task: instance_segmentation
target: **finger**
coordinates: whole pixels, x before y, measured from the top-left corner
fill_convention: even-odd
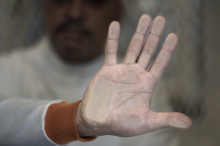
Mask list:
[[[172,127],[184,129],[191,127],[192,123],[191,119],[185,115],[180,113],[154,113],[154,120],[153,118],[150,122],[149,120],[149,127],[150,129],[148,130],[153,131],[158,130],[164,128]]]
[[[138,60],[138,64],[143,68],[147,68],[148,64],[149,66],[150,61],[152,58],[156,50],[161,36],[164,30],[166,22],[165,18],[161,16],[157,16],[154,21],[151,29],[144,46],[142,50],[141,54]]]
[[[106,49],[105,54],[105,60],[104,65],[108,66],[115,65],[117,62],[117,58],[118,42],[120,34],[120,25],[119,23],[114,21],[114,22],[111,23],[109,27],[109,31],[108,33]]]
[[[143,14],[139,21],[137,28],[132,38],[127,51],[123,61],[123,63],[129,64],[130,63],[135,63],[137,59],[138,55],[139,56],[141,49],[143,45],[144,40],[151,23],[151,17],[149,15],[145,14],[144,16]]]
[[[149,72],[156,81],[160,81],[159,80],[161,77],[167,66],[169,61],[176,46],[178,41],[178,36],[175,34],[173,33],[169,35],[166,39],[162,48],[152,66],[153,67],[151,67]]]

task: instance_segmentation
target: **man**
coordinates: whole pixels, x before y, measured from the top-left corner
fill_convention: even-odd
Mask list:
[[[174,33],[168,36],[158,57],[148,72],[146,70],[155,51],[160,37],[165,27],[165,20],[162,16],[158,16],[154,21],[148,39],[143,47],[143,42],[151,23],[151,18],[147,15],[143,15],[140,20],[136,31],[132,39],[127,52],[121,64],[117,64],[116,58],[118,41],[120,30],[119,24],[115,21],[110,25],[106,47],[105,60],[102,54],[109,23],[116,20],[120,20],[123,8],[119,0],[46,0],[46,24],[49,37],[45,38],[38,44],[30,48],[28,51],[15,53],[7,56],[2,56],[0,60],[1,71],[0,72],[0,81],[1,85],[0,92],[0,130],[0,145],[60,145],[67,144],[75,140],[86,141],[94,140],[95,137],[105,135],[113,135],[123,137],[135,136],[148,133],[166,127],[188,128],[191,124],[190,119],[182,114],[174,113],[155,113],[150,110],[150,104],[153,96],[154,90],[166,66],[177,43],[177,37]],[[122,140],[117,137],[101,137],[87,145],[119,145]],[[78,143],[74,142],[73,145],[86,145],[85,143]],[[83,98],[82,101],[75,102]]]

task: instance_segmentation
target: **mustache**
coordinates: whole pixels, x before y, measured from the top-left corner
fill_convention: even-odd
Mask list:
[[[82,24],[82,20],[76,19],[71,19],[59,25],[56,30],[56,34],[58,34],[65,30],[66,29],[70,27],[74,27],[79,30],[85,35],[89,37],[90,35],[91,37],[91,32],[84,26]]]

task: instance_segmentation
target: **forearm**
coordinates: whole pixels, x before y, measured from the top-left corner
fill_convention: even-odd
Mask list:
[[[25,99],[16,98],[14,99],[1,100],[0,105],[0,130],[1,128],[0,135],[0,145],[13,145],[30,146],[28,145],[37,146],[51,146],[67,144],[67,143],[78,140],[85,142],[90,141],[95,139],[94,137],[80,138],[77,131],[75,119],[75,115],[78,105],[80,101],[72,103],[60,103],[60,101],[31,100]]]
[[[52,146],[57,145],[51,141],[50,140],[47,136],[44,130],[44,121],[45,115],[47,111],[48,106],[52,104],[57,101],[34,100],[22,99],[18,98],[14,99],[10,98],[12,99],[1,100],[0,105],[0,139],[0,145],[7,145],[28,146],[47,146]]]

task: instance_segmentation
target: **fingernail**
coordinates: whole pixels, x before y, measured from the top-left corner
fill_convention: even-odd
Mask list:
[[[184,129],[188,127],[184,122],[174,118],[174,120],[173,118],[170,122],[170,125],[173,127],[180,128],[184,128]]]

